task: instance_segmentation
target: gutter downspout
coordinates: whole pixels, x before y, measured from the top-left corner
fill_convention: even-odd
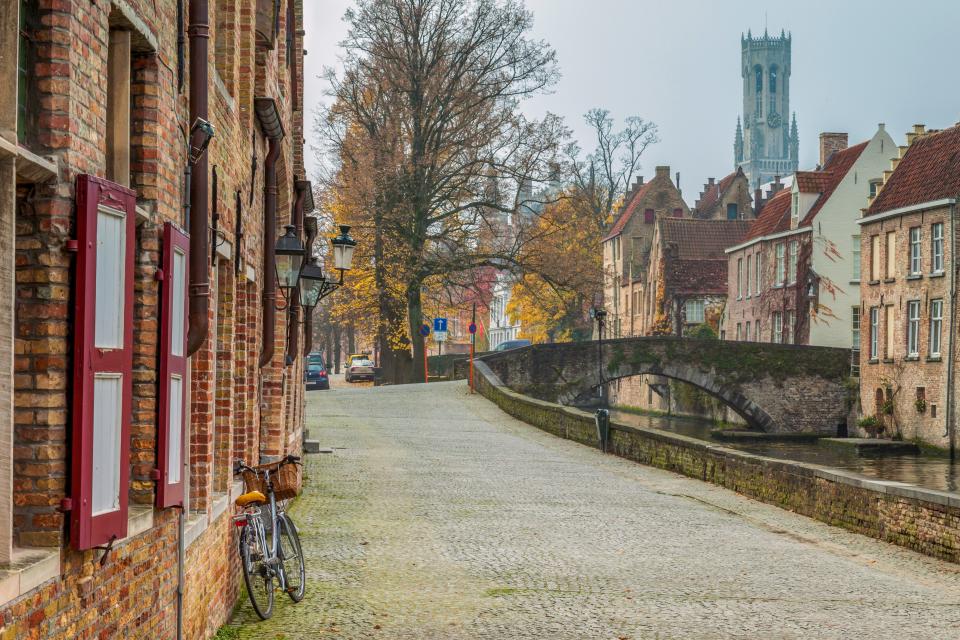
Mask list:
[[[306,314],[304,320],[304,347],[303,354],[309,354],[312,352],[313,340],[313,314],[311,309]],[[306,240],[305,244],[306,252],[306,260],[312,259],[312,246],[318,234],[316,219],[311,217],[312,224],[306,225]]]
[[[190,235],[189,298],[187,353],[188,357],[195,353],[205,341],[208,330],[209,283],[208,258],[208,157],[204,152],[186,177],[189,201],[188,224]],[[189,11],[190,94],[189,99],[190,123],[195,123],[199,117],[208,121],[208,85],[209,13],[208,0],[191,0]],[[176,624],[177,640],[183,639],[183,605],[185,574],[185,515],[182,507],[178,512]],[[178,82],[182,88],[182,63]],[[178,3],[178,9],[182,10],[182,3]],[[182,56],[182,39],[179,49]]]
[[[272,361],[274,353],[276,314],[275,302],[276,298],[275,249],[276,241],[276,215],[278,192],[276,168],[276,162],[280,154],[282,138],[269,138],[269,148],[264,167],[264,225],[262,309],[263,321],[263,341],[258,366],[262,368]]]
[[[294,289],[290,294],[288,317],[288,338],[285,364],[290,365],[295,362],[299,354],[299,346],[300,327],[299,318],[300,312],[299,293],[298,289]],[[303,238],[304,216],[304,205],[306,194],[306,183],[295,179],[296,196],[291,218],[291,222],[296,228],[297,237]],[[304,265],[309,258],[304,257]]]
[[[956,431],[955,418],[956,408],[955,385],[955,341],[957,310],[957,280],[960,263],[957,258],[956,204],[950,204],[950,251],[952,265],[949,272],[950,276],[950,312],[948,334],[946,408],[947,432],[951,462],[956,456],[956,446],[955,441]]]
[[[190,247],[189,327],[187,341],[187,357],[195,354],[206,339],[208,331],[209,287],[208,254],[209,250],[208,233],[208,201],[209,191],[208,158],[204,152],[192,169],[190,189],[190,215],[189,219]],[[188,33],[190,45],[190,123],[199,119],[208,120],[208,66],[209,16],[207,0],[191,0]]]

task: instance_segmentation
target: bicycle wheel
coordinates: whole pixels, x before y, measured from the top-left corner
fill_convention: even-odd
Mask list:
[[[305,594],[305,563],[298,533],[294,524],[287,514],[283,513],[279,518],[279,556],[283,568],[287,589],[287,593],[294,602],[300,602]]]
[[[239,549],[244,579],[249,597],[255,611],[260,618],[264,620],[268,619],[272,614],[274,599],[273,572],[265,562],[265,555],[261,546],[262,537],[257,533],[252,523],[244,527],[240,536]]]

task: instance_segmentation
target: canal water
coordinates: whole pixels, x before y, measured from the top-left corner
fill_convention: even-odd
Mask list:
[[[631,426],[659,429],[712,442],[727,447],[773,458],[797,461],[855,472],[871,478],[907,483],[931,489],[960,493],[960,464],[952,463],[948,458],[929,454],[906,454],[874,456],[859,456],[853,447],[830,447],[813,443],[785,442],[721,442],[710,437],[710,432],[718,427],[713,423],[703,419],[641,415],[612,409],[611,417],[614,421]]]

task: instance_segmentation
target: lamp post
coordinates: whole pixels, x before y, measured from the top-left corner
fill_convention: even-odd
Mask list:
[[[606,398],[603,368],[603,334],[607,312],[601,307],[595,306],[590,309],[590,316],[597,324],[598,386],[600,405],[595,414],[595,422],[600,448],[605,454],[609,438],[609,411],[606,407],[607,402]]]
[[[295,225],[285,225],[285,234],[278,239],[275,249],[275,268],[277,280],[285,299],[288,300],[292,290],[297,287],[305,254],[305,250],[296,233]]]

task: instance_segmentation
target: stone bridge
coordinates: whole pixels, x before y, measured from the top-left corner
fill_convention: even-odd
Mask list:
[[[602,352],[602,382],[644,374],[666,377],[693,385],[726,403],[754,429],[775,433],[810,432],[834,435],[846,421],[850,395],[846,384],[850,367],[850,350],[830,348],[670,337],[640,337],[604,341]],[[601,382],[597,343],[592,341],[539,345],[486,355],[482,358],[507,386],[526,395],[563,404],[584,404],[597,397],[597,388]]]

